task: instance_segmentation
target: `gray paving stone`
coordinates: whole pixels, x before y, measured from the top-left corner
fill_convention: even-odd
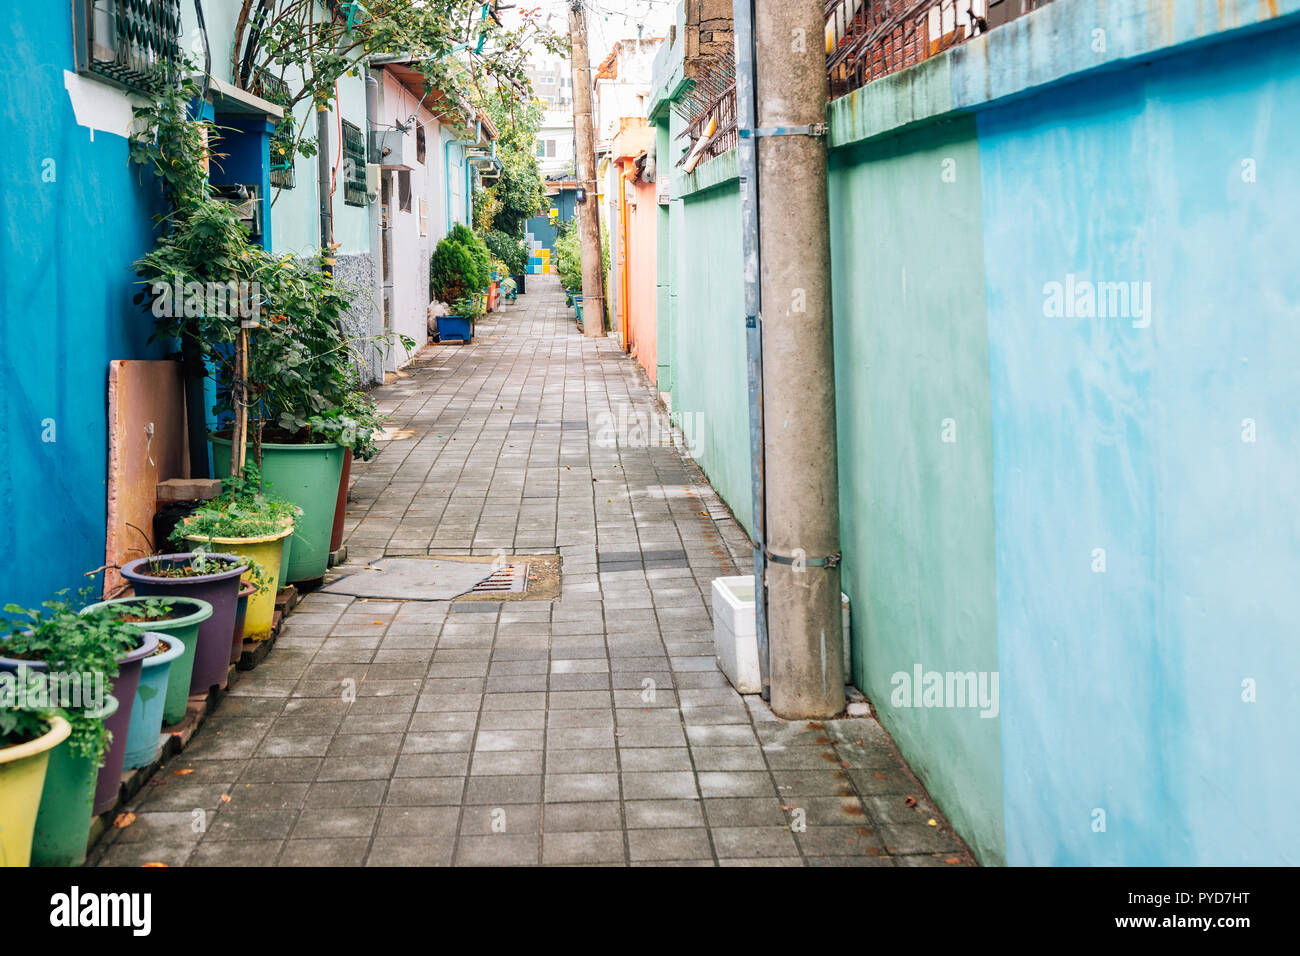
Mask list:
[[[543,835],[542,863],[549,865],[619,862],[624,862],[625,856],[622,831],[597,831],[593,832],[548,832]]]
[[[612,339],[581,337],[552,277],[538,276],[525,297],[486,317],[473,346],[424,350],[397,383],[375,390],[380,407],[413,437],[384,443],[375,460],[355,463],[345,530],[353,573],[387,553],[426,560],[432,554],[560,553],[563,567],[558,601],[456,601],[356,600],[319,591],[304,593],[266,661],[236,681],[189,746],[131,801],[136,823],[108,834],[91,859],[98,865],[356,866],[536,865],[967,865],[969,858],[875,719],[782,722],[758,698],[737,696],[715,664],[710,610],[712,577],[746,572],[751,545],[696,466],[671,447],[640,448],[592,442],[602,411],[630,406],[639,415],[663,415],[644,376]],[[204,811],[205,832],[193,833],[194,810]]]

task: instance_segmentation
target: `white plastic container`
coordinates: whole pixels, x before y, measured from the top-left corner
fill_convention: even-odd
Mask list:
[[[715,652],[720,667],[735,689],[741,694],[757,694],[762,690],[756,635],[754,580],[752,575],[714,578],[712,582],[712,600]],[[842,623],[844,635],[844,662],[845,684],[851,684],[850,621],[849,598],[842,593]]]

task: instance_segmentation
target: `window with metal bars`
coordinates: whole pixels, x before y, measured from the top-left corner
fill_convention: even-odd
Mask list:
[[[364,206],[367,202],[366,169],[366,143],[364,135],[358,127],[345,120],[341,122],[344,154],[344,200],[347,205]]]
[[[264,69],[258,68],[248,91],[286,109],[284,117],[276,126],[269,143],[269,155],[270,165],[269,174],[270,186],[280,188],[292,188],[296,185],[294,159],[296,125],[289,107],[289,91],[287,83]]]
[[[75,0],[73,7],[78,72],[96,75],[133,90],[150,92],[169,81],[178,72],[181,62],[179,39],[181,24],[180,0]]]

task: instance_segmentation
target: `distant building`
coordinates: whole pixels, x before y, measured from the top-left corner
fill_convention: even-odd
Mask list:
[[[543,121],[537,136],[537,154],[542,178],[552,179],[572,176],[576,151],[575,146],[573,110],[573,91],[571,65],[566,58],[552,57],[526,67],[525,72],[532,84],[535,95],[544,107]]]

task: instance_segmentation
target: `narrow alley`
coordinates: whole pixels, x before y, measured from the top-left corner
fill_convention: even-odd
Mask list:
[[[131,804],[134,821],[104,837],[90,860],[103,866],[300,865],[761,864],[972,865],[971,859],[873,718],[791,723],[775,719],[760,698],[738,696],[716,666],[709,603],[712,578],[748,572],[750,543],[695,465],[667,440],[668,427],[644,374],[609,338],[584,338],[554,276],[538,276],[525,296],[479,321],[473,344],[430,346],[398,381],[375,392],[390,429],[378,457],[357,467],[347,510],[347,562],[326,578],[367,574],[368,562],[399,555],[560,556],[558,591],[544,579],[500,600],[365,600],[318,590],[303,597],[262,666],[242,674],[185,751],[167,763]]]

